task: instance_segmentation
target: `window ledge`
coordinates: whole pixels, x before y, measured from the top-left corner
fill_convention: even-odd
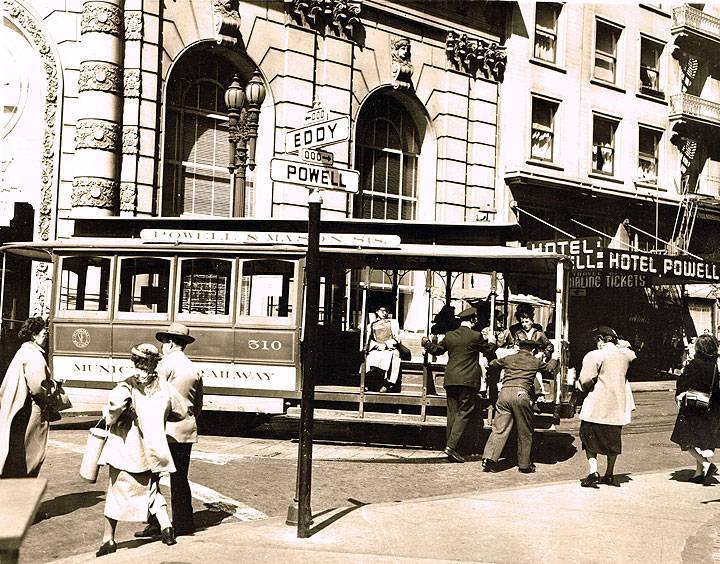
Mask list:
[[[637,188],[655,191],[662,192],[667,192],[666,188],[661,187],[656,183],[649,182],[641,179],[634,179],[634,183]]]
[[[612,83],[601,80],[595,78],[591,78],[589,83],[596,85],[604,87],[621,93],[625,93],[626,91],[625,89]]]
[[[530,157],[527,161],[526,159],[526,164],[542,167],[559,171],[564,171],[564,167],[555,163],[551,161],[546,161]]]
[[[596,172],[592,172],[587,175],[591,178],[612,182],[618,184],[624,184],[624,180],[615,176],[607,175],[600,173]]]
[[[568,72],[566,70],[555,63],[532,57],[534,58],[529,59],[529,63],[546,68],[565,74]]]
[[[639,6],[642,8],[655,13],[662,16],[669,18],[671,17],[671,14],[659,7],[655,6],[645,3],[639,3]]]
[[[665,106],[669,105],[665,97],[664,92],[662,97],[655,96],[645,93],[641,92],[637,92],[636,97],[646,100],[651,101]]]

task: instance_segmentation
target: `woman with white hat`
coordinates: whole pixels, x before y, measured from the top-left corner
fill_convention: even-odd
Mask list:
[[[158,349],[152,344],[141,344],[131,348],[131,357],[135,370],[127,379],[120,383],[110,392],[107,403],[103,409],[103,416],[109,428],[109,435],[100,460],[100,464],[108,464],[110,479],[104,512],[105,520],[103,543],[95,555],[102,556],[116,551],[115,532],[118,520],[145,522],[150,514],[160,523],[163,544],[176,545],[175,535],[168,515],[166,502],[159,490],[159,479],[161,474],[175,471],[165,432],[165,424],[170,412],[179,417],[184,417],[185,410],[174,389],[163,379],[158,377],[156,369],[160,356]]]

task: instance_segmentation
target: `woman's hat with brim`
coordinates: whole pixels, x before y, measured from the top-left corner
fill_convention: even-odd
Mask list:
[[[188,327],[180,323],[173,322],[166,331],[161,331],[156,333],[156,337],[160,342],[164,339],[171,339],[189,344],[195,341],[194,337],[190,336]]]
[[[133,356],[145,359],[155,359],[159,358],[160,354],[156,346],[148,343],[142,343],[144,344],[139,344],[132,347],[131,352]]]

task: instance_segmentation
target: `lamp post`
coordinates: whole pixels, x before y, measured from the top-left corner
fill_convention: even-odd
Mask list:
[[[254,171],[255,165],[255,152],[260,108],[265,98],[266,90],[261,78],[259,70],[256,69],[244,90],[235,74],[224,95],[224,100],[228,111],[229,121],[228,125],[230,149],[229,172],[234,175],[233,186],[233,217],[240,217],[244,215],[245,209],[245,198],[246,166]]]

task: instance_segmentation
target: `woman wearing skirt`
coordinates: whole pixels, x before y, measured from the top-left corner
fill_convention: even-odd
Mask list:
[[[155,369],[161,355],[153,344],[140,344],[131,349],[131,359],[135,367],[135,372],[111,391],[107,403],[103,409],[103,415],[109,427],[109,435],[99,463],[108,464],[110,477],[104,512],[105,520],[103,543],[95,555],[102,556],[116,551],[115,532],[118,521],[132,521],[145,522],[152,514],[160,524],[163,544],[170,545],[176,544],[174,532],[168,515],[166,502],[159,490],[159,479],[161,474],[175,471],[165,433],[165,422],[171,412],[180,417],[184,416],[182,404],[171,386],[157,376]]]
[[[621,486],[613,474],[617,457],[622,451],[621,431],[623,426],[630,422],[630,418],[634,403],[626,375],[630,364],[636,357],[635,353],[626,346],[618,346],[618,336],[612,328],[602,325],[593,331],[598,349],[588,352],[583,360],[579,380],[584,389],[589,391],[580,412],[580,437],[589,465],[589,474],[581,482],[582,487],[597,488],[599,483],[617,487]],[[597,458],[598,454],[604,454],[608,460],[603,478],[599,475]]]
[[[699,336],[695,344],[695,356],[684,368],[677,381],[676,394],[676,402],[680,408],[671,437],[672,441],[677,444],[695,460],[696,467],[693,477],[688,481],[709,486],[714,482],[712,477],[717,471],[717,467],[709,460],[714,454],[714,449],[720,446],[720,403],[717,360],[718,352],[718,342],[713,336],[705,334]],[[684,405],[684,397],[689,389],[711,394],[710,410]]]

